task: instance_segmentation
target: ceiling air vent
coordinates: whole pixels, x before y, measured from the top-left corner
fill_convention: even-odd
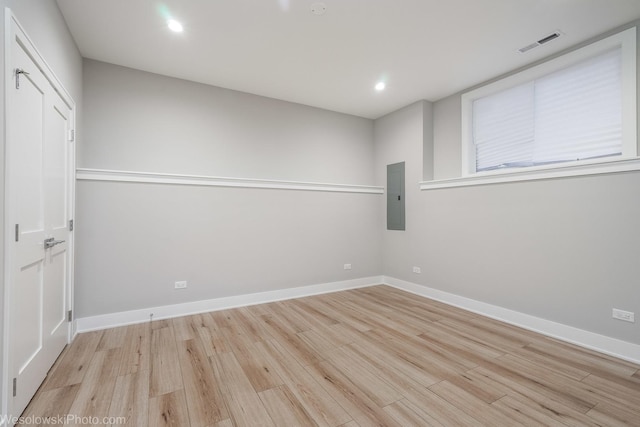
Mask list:
[[[518,50],[519,53],[524,53],[529,51],[537,47],[547,43],[558,38],[563,34],[558,30],[540,39],[533,43],[523,47],[519,49]]]

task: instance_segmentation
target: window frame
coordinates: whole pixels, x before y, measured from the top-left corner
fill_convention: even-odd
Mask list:
[[[567,170],[567,176],[572,176],[571,170],[578,166],[582,168],[590,166],[607,165],[611,163],[638,158],[637,123],[637,97],[636,26],[628,29],[588,45],[483,86],[465,93],[461,95],[462,109],[462,160],[461,176],[465,178],[501,175],[506,177],[510,174],[517,174],[520,179],[529,172],[535,174],[538,180],[548,170],[550,177],[562,176],[562,169]],[[524,84],[603,53],[617,47],[621,47],[622,93],[622,154],[618,156],[572,161],[536,166],[476,171],[476,152],[473,140],[473,102],[477,99],[494,94],[513,87]]]

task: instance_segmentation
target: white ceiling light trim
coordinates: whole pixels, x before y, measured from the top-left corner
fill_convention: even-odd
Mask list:
[[[171,31],[176,32],[183,32],[183,25],[178,21],[174,19],[169,19],[167,22],[168,27]]]

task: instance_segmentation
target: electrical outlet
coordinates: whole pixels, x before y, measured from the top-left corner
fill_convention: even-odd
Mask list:
[[[421,274],[421,268],[419,267],[414,266],[413,269],[413,273],[420,274]]]
[[[175,282],[175,289],[183,289],[187,288],[187,281],[179,281]]]
[[[350,270],[352,269],[352,265],[350,264],[344,264],[344,270]]]
[[[635,323],[634,317],[634,313],[617,309],[614,308],[612,312],[612,317],[616,319],[633,323]]]

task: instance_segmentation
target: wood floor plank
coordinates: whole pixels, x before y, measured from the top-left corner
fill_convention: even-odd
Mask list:
[[[372,353],[361,348],[359,344],[355,343],[348,346],[343,347],[344,351],[353,356],[355,360],[377,373],[382,379],[391,385],[405,396],[413,394],[418,396],[422,393],[427,391],[426,386],[420,383],[418,378],[410,373],[406,373],[402,368],[398,368],[397,359],[391,362],[383,357],[382,358]],[[426,385],[431,385],[439,380],[428,380]]]
[[[222,326],[216,322],[211,313],[204,313],[201,315],[202,325],[197,330],[199,337],[208,356],[232,351],[232,350],[222,330]]]
[[[476,342],[492,348],[499,352],[508,352],[519,349],[529,344],[529,340],[514,338],[497,330],[484,327],[477,321],[472,324],[468,324],[451,319],[443,319],[435,323],[445,331],[450,331],[464,337],[472,342]]]
[[[422,413],[415,408],[423,408],[425,413],[442,425],[447,426],[475,426],[482,425],[478,420],[470,416],[451,403],[429,390],[419,395],[409,395],[406,400],[412,404],[415,412]]]
[[[517,399],[510,396],[505,396],[491,404],[491,406],[502,412],[507,416],[526,426],[539,426],[543,427],[547,426],[552,427],[563,427],[567,425],[549,416],[542,412],[536,410],[530,406]]]
[[[477,366],[467,361],[465,365],[461,364],[453,357],[449,357],[443,356],[440,350],[432,348],[423,340],[416,337],[409,336],[391,335],[388,331],[382,332],[378,330],[374,330],[366,333],[367,336],[388,349],[397,357],[408,361],[436,378],[442,379],[449,375],[455,375]]]
[[[261,318],[267,330],[271,335],[275,339],[291,353],[298,362],[304,365],[312,364],[321,360],[321,356],[308,344],[287,326],[285,322],[273,316],[262,316]]]
[[[606,403],[598,403],[594,408],[587,412],[588,416],[601,423],[608,426],[621,425],[629,426],[640,425],[640,417],[637,411],[630,410],[630,407],[623,407]]]
[[[296,335],[309,346],[318,354],[320,360],[324,360],[327,356],[328,353],[343,345],[343,344],[330,341],[330,337],[320,333],[313,329],[297,333]]]
[[[366,322],[376,329],[390,329],[408,335],[418,335],[423,332],[422,325],[418,326],[416,322],[412,320],[408,322],[399,319],[397,313],[383,306],[370,303],[367,299],[361,298],[355,298],[351,301],[346,301],[341,304],[356,313],[360,313],[361,318],[366,319]]]
[[[402,314],[398,318],[403,320],[408,319],[412,319],[420,322],[417,327],[442,319],[442,316],[433,313],[427,310],[423,304],[417,304],[413,301],[407,303],[396,298],[389,298],[389,295],[383,296],[376,292],[371,292],[366,289],[363,289],[359,291],[362,297],[366,298],[370,301],[383,306],[394,312]]]
[[[532,343],[527,346],[530,349],[539,352],[547,357],[566,362],[573,366],[576,366],[588,372],[604,376],[614,375],[626,378],[632,376],[637,369],[637,366],[629,362],[599,353],[570,344],[554,340],[547,340],[549,341]]]
[[[421,331],[424,325],[439,320],[440,316],[434,316],[423,310],[411,310],[411,307],[407,307],[393,303],[384,298],[380,298],[374,295],[368,293],[362,289],[352,290],[353,299],[352,302],[359,306],[364,307],[374,312],[384,313],[386,318],[387,315],[393,320],[410,325]]]
[[[378,286],[378,287],[367,289],[367,292],[375,293],[380,299],[384,299],[388,301],[394,301],[398,306],[410,308],[419,312],[425,315],[433,316],[432,321],[436,321],[443,318],[456,319],[465,322],[473,322],[479,315],[441,303],[437,301],[425,298],[419,298],[412,294],[407,293],[391,287],[385,286]]]
[[[292,309],[305,316],[308,322],[314,327],[318,326],[318,324],[326,326],[334,325],[339,323],[339,321],[324,312],[319,310],[307,301],[313,298],[301,298],[299,299],[290,300],[290,305]]]
[[[630,381],[625,384],[600,377],[594,374],[590,374],[580,382],[588,386],[587,390],[592,393],[598,396],[602,402],[608,402],[618,406],[627,407],[634,409],[640,420],[640,385]]]
[[[381,371],[368,363],[354,352],[343,348],[339,348],[329,353],[329,359],[333,365],[339,370],[378,406],[383,407],[399,400],[403,399],[403,395],[389,383],[385,381]]]
[[[150,321],[152,330],[155,329],[159,329],[163,328],[172,327],[172,319],[162,319],[160,320],[152,320]]]
[[[109,415],[108,414],[119,369],[122,350],[120,348],[95,352],[90,362],[85,375],[71,407],[69,413],[81,418],[84,417],[96,417],[101,419]]]
[[[205,427],[229,418],[226,405],[208,358],[199,341],[195,339],[191,339],[177,342],[178,354],[190,422],[192,427]]]
[[[149,398],[149,427],[181,427],[190,426],[186,400],[183,389]]]
[[[442,381],[430,387],[430,390],[441,397],[484,425],[495,426],[499,425],[524,426],[512,418],[505,415],[490,405],[461,388],[457,387],[448,381]]]
[[[104,330],[101,339],[96,349],[97,351],[106,350],[114,348],[119,348],[123,346],[127,333],[130,326],[124,326]]]
[[[151,326],[149,322],[132,325],[127,328],[126,334],[123,343],[123,349],[122,358],[119,375],[125,375],[135,373],[139,371],[150,371],[151,341]]]
[[[311,375],[353,418],[359,424],[365,426],[401,426],[362,391],[346,376],[330,362],[321,362],[313,365],[310,365],[305,368]]]
[[[257,342],[272,339],[272,337],[266,330],[263,325],[256,316],[255,316],[245,307],[241,307],[232,311],[233,315],[233,320],[237,322],[244,330],[251,340],[253,342]]]
[[[177,341],[189,340],[197,338],[199,335],[197,332],[198,324],[198,320],[197,315],[178,317],[171,319],[171,321],[175,335]]]
[[[340,308],[343,312],[347,312],[353,317],[360,319],[360,321],[369,325],[370,329],[389,331],[406,335],[417,335],[421,333],[421,329],[416,328],[393,319],[391,315],[387,313],[380,313],[367,307],[362,306],[353,301],[334,301],[333,305]]]
[[[578,381],[583,379],[590,375],[590,372],[576,367],[566,362],[560,361],[555,358],[541,355],[539,352],[532,351],[530,347],[526,346],[522,348],[512,351],[512,354],[516,355],[521,358],[545,367],[553,371]]]
[[[444,425],[442,424],[432,417],[425,411],[405,399],[398,401],[384,407],[384,410],[399,424],[403,426],[429,426],[440,427]]]
[[[268,315],[272,313],[272,311],[269,307],[273,304],[271,303],[261,303],[263,304],[259,304],[245,307],[248,313],[249,313],[255,317],[259,317],[264,315]]]
[[[240,349],[255,342],[250,333],[247,332],[243,326],[234,321],[233,310],[224,310],[216,312],[210,314],[218,326],[228,345],[230,350]],[[218,354],[222,354],[225,352],[217,353]]]
[[[258,393],[266,409],[276,426],[318,426],[311,416],[293,394],[287,386],[279,386]]]
[[[326,327],[330,332],[326,336],[331,339],[331,340],[342,345],[352,343],[357,341],[363,338],[364,336],[361,331],[358,330],[350,325],[343,323],[339,323],[337,324]],[[316,331],[322,333],[325,329],[316,329]]]
[[[281,346],[275,341],[255,343],[255,346],[276,370],[280,377],[291,392],[319,426],[337,427],[353,419],[346,412],[300,364]]]
[[[306,337],[314,348],[321,348],[323,352],[328,348],[336,348],[354,341],[353,336],[344,331],[350,327],[344,325],[329,318],[330,320],[324,320],[315,314],[311,315],[302,311],[302,306],[295,305],[293,300],[290,307],[302,316],[306,316],[307,321],[312,325],[312,329],[297,333],[299,337]],[[357,332],[354,328],[350,330]]]
[[[555,373],[550,373],[521,359],[516,359],[508,355],[500,358],[495,364],[485,363],[485,367],[495,372],[502,377],[506,377],[512,379],[553,399],[566,406],[582,413],[585,413],[594,407],[597,402],[594,397],[580,389],[577,382],[565,377],[558,379]]]
[[[271,304],[272,312],[271,314],[285,324],[286,324],[291,333],[298,333],[310,330],[313,326],[306,318],[297,311],[291,308],[289,301],[282,301]]]
[[[284,384],[283,380],[279,376],[275,368],[260,351],[256,349],[255,344],[245,344],[242,348],[238,348],[234,353],[239,363],[256,392],[260,392],[266,390],[277,387]]]
[[[594,375],[590,375],[581,381],[576,381],[552,371],[545,366],[533,363],[512,354],[508,354],[499,359],[502,364],[517,369],[530,379],[542,384],[555,392],[574,397],[595,406],[599,402],[604,402],[616,405],[627,406],[631,408],[640,408],[640,398],[640,394],[634,392],[639,392],[640,388],[633,383],[626,385],[621,385],[617,382],[607,380]],[[638,415],[640,418],[640,409],[638,409]]]
[[[478,356],[483,359],[493,359],[506,354],[506,350],[498,350],[494,347],[488,346],[480,340],[472,340],[467,337],[462,336],[450,330],[442,328],[442,324],[438,322],[434,322],[424,326],[424,333],[417,335],[422,339],[439,345],[444,347],[453,346],[471,353],[474,357],[473,358],[474,363],[478,363]],[[457,351],[452,353],[456,355]]]
[[[173,326],[169,327],[152,330],[151,343],[151,359],[150,382],[150,396],[157,396],[182,389],[183,385],[178,355],[177,351],[175,333],[174,335]]]
[[[340,322],[348,325],[359,331],[367,331],[372,329],[371,325],[360,320],[357,315],[352,313],[343,311],[334,301],[327,299],[327,295],[319,295],[312,301],[308,303],[318,310],[323,312],[339,321]]]
[[[574,409],[558,401],[555,396],[545,395],[545,390],[541,387],[534,387],[534,385],[515,376],[511,375],[510,371],[496,372],[495,365],[493,369],[477,368],[466,373],[466,375],[472,376],[486,382],[496,388],[505,390],[505,394],[522,402],[529,407],[567,425],[576,427],[583,426],[601,426],[582,412]]]
[[[468,375],[468,371],[459,375],[446,377],[445,380],[457,387],[464,390],[478,399],[488,404],[490,404],[500,399],[505,396],[505,392],[483,381]]]
[[[380,369],[387,366],[390,370],[387,374],[393,377],[397,377],[399,373],[427,387],[442,380],[442,376],[424,370],[410,358],[406,358],[404,354],[398,352],[393,348],[388,348],[380,344],[380,342],[369,338],[367,334],[362,334],[362,337],[349,346],[355,351],[365,358],[372,364]]]
[[[41,388],[44,391],[68,385],[77,384],[82,382],[90,362],[103,335],[103,331],[96,331],[77,335],[73,345],[67,347],[54,367],[52,373],[46,378],[45,382]]]
[[[44,390],[38,392],[37,397],[33,399],[25,410],[22,416],[26,418],[33,417],[47,418],[48,417],[54,418],[67,416],[80,387],[80,384],[74,384],[69,386],[65,386],[44,391]]]
[[[126,419],[125,423],[118,422],[117,425],[122,425],[132,427],[148,427],[149,382],[149,371],[138,370],[137,372],[117,377],[113,396],[109,410],[109,417],[122,417]]]
[[[216,368],[220,377],[224,378],[223,387],[226,398],[225,400],[234,423],[237,427],[248,426],[264,426],[275,427],[262,402],[244,373],[240,365],[237,361],[233,353],[224,353],[210,357],[211,362]]]

